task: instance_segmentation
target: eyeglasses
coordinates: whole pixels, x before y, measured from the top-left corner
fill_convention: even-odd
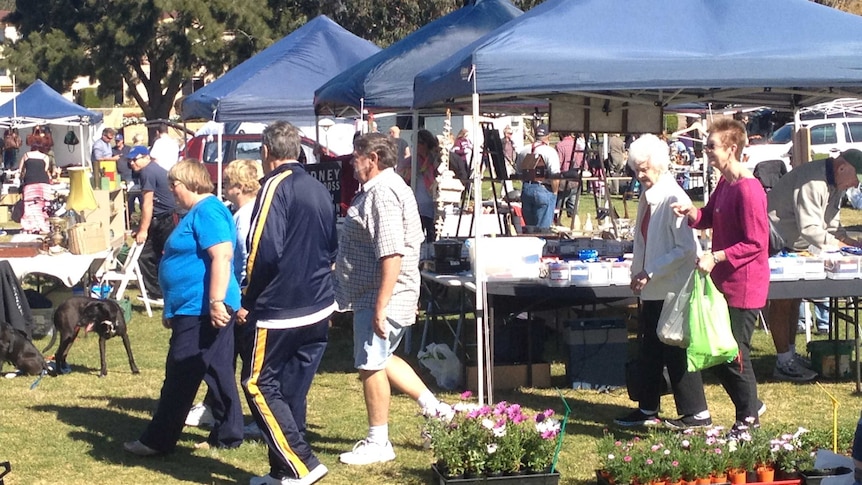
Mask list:
[[[175,188],[179,185],[183,185],[183,182],[182,182],[178,180],[174,180],[170,182],[171,186],[171,188]]]
[[[705,144],[705,148],[709,150],[714,150],[719,147],[722,147],[722,145],[717,144],[713,142],[709,142]]]

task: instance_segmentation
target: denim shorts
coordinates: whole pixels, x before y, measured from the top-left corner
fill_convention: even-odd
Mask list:
[[[373,328],[374,310],[356,310],[353,318],[354,338],[354,367],[361,370],[381,370],[385,368],[389,358],[395,351],[402,340],[405,328],[390,318],[387,319],[389,324],[389,331],[385,340],[374,334]]]

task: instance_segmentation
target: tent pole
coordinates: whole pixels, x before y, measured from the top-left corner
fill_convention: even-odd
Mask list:
[[[223,161],[222,140],[222,136],[224,128],[224,124],[220,124],[218,129],[217,138],[216,136],[217,144],[217,158],[218,162],[217,187],[217,195],[219,200],[223,200]],[[215,121],[215,113],[213,118]]]
[[[86,166],[86,159],[84,153],[84,145],[85,144],[81,143],[80,150],[81,166],[84,167]],[[88,139],[89,138],[85,138],[83,131],[83,125],[79,123],[79,139],[82,140]],[[89,142],[86,144],[89,145]]]
[[[473,270],[476,280],[476,303],[475,308],[477,344],[477,374],[478,402],[490,404],[493,402],[493,349],[489,341],[488,321],[486,282],[482,257],[481,240],[483,236],[479,228],[481,224],[476,223],[475,227],[474,250],[475,257]],[[474,217],[481,216],[482,204],[482,163],[473,163],[473,171]],[[473,65],[470,74],[473,89],[472,100],[472,115],[473,133],[479,133],[479,95],[477,90],[476,71],[477,66]]]
[[[418,177],[417,173],[418,163],[418,151],[417,147],[418,143],[418,110],[413,110],[411,119],[412,123],[413,131],[411,155],[411,178],[410,182],[412,189],[413,187],[414,195],[417,191],[417,185]]]

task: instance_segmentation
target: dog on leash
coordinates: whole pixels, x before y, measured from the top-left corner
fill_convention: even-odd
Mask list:
[[[0,321],[0,371],[2,371],[3,363],[8,362],[16,366],[19,371],[31,375],[40,375],[43,371],[48,372],[50,370],[43,356],[26,336],[19,332],[9,323],[4,321]]]
[[[121,336],[128,357],[131,370],[133,374],[138,374],[139,370],[135,362],[127,333],[126,321],[121,308],[117,302],[110,300],[103,300],[86,297],[73,296],[61,304],[54,313],[53,319],[55,331],[48,346],[43,350],[43,354],[54,345],[58,334],[60,335],[60,343],[55,358],[57,369],[61,370],[65,367],[68,353],[80,330],[84,329],[86,333],[95,332],[99,335],[99,343],[101,366],[99,377],[105,377],[107,373],[106,355],[105,346],[107,340],[115,336]]]

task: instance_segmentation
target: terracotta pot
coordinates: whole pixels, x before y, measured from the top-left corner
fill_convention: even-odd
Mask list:
[[[761,466],[756,469],[757,478],[758,482],[764,483],[773,482],[774,478],[775,471],[772,466]]]
[[[708,485],[712,483],[710,478],[708,477],[704,477],[706,478],[697,478],[694,482],[697,485]],[[693,482],[688,482],[690,484]]]
[[[712,484],[716,484],[727,483],[728,479],[727,475],[723,473],[719,474],[717,473],[713,473],[710,478]]]
[[[651,485],[666,485],[668,481],[664,480],[658,479],[657,480],[653,480],[648,483]]]
[[[615,480],[607,470],[597,470],[599,481],[598,483],[601,485],[607,484],[608,485],[615,485]]]
[[[733,469],[728,472],[728,479],[732,485],[741,485],[747,483],[747,471],[739,469]]]

